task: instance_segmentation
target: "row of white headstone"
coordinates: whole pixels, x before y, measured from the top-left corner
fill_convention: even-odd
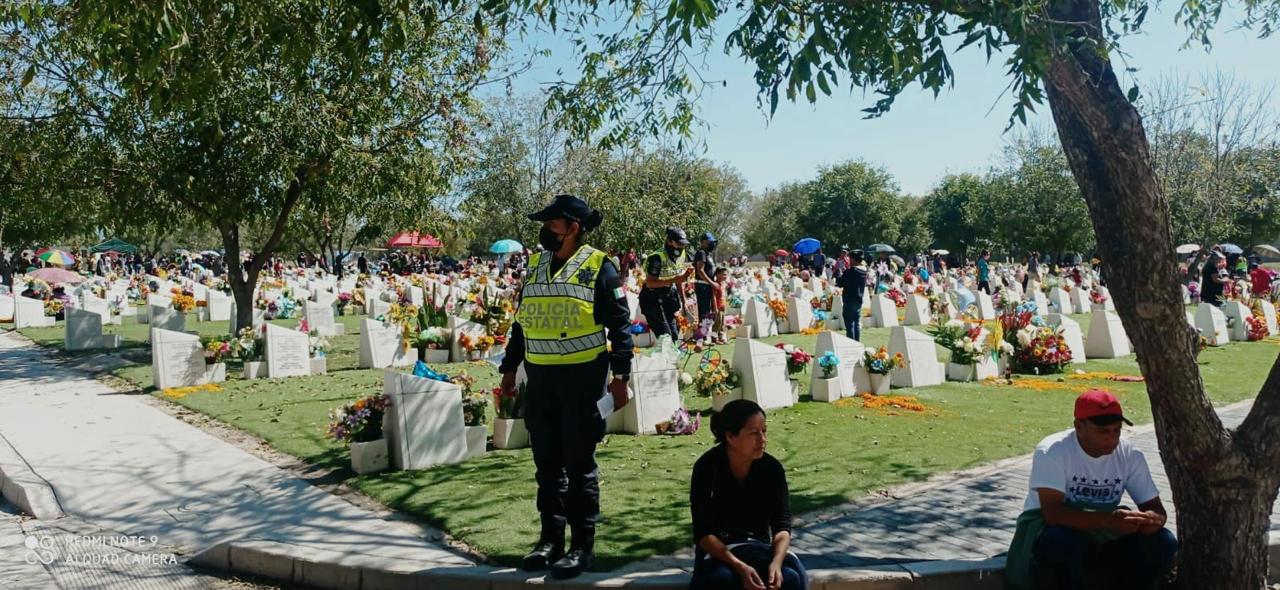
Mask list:
[[[157,389],[201,385],[213,379],[206,364],[204,352],[198,335],[168,330],[153,326],[150,330],[153,383]],[[264,361],[266,378],[278,378],[307,376],[325,373],[325,363],[320,359],[311,359],[310,336],[299,331],[267,323],[264,339],[265,344]]]

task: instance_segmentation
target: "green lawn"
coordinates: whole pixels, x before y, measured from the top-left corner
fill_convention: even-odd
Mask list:
[[[771,413],[769,451],[788,467],[793,509],[798,514],[838,504],[889,486],[1029,452],[1044,435],[1069,427],[1075,387],[1104,386],[1121,395],[1134,422],[1150,422],[1150,410],[1142,384],[1054,377],[1038,378],[1052,389],[950,383],[917,390],[894,390],[894,394],[916,395],[929,409],[923,413],[863,409],[857,399],[835,405],[809,402],[806,395],[796,407]],[[535,488],[530,450],[497,451],[460,465],[353,478],[352,484],[391,507],[438,526],[499,563],[513,565],[536,537]],[[693,461],[713,443],[705,425],[695,436],[680,437],[609,435],[599,448],[604,521],[598,544],[600,570],[653,555],[670,553],[690,545],[687,480]],[[343,402],[381,390],[381,371],[356,369],[358,317],[342,317],[351,335],[331,339],[335,347],[329,361],[330,375],[282,380],[228,381],[218,391],[194,393],[174,401],[262,437],[277,449],[316,464],[344,469],[349,459],[345,448],[322,437],[328,411]],[[1254,397],[1280,349],[1275,341],[1210,348],[1201,355],[1202,372],[1214,403],[1222,404]],[[441,366],[446,374],[466,369],[486,388],[495,386],[499,376],[488,362]],[[1075,369],[1138,375],[1136,363],[1131,359],[1086,362]],[[22,330],[43,345],[60,346],[63,328]],[[141,365],[118,370],[117,374],[145,388],[150,386],[149,367]],[[145,325],[116,327],[140,353]],[[864,330],[864,342],[872,346],[887,343],[887,329]],[[767,340],[792,342],[812,351],[816,337],[791,335]],[[692,410],[709,410],[710,400],[685,392],[686,405]],[[204,333],[223,333],[226,324],[188,324]],[[1087,333],[1089,316],[1075,317]],[[731,346],[721,349],[726,358],[731,357]]]

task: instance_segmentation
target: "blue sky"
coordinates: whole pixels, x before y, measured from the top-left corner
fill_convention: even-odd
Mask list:
[[[932,94],[912,87],[897,99],[891,112],[879,119],[863,120],[861,110],[873,103],[859,90],[837,89],[830,98],[819,95],[818,104],[782,102],[771,121],[758,109],[751,67],[716,50],[703,73],[707,80],[724,80],[728,86],[712,88],[702,98],[700,113],[707,126],[701,131],[706,157],[735,166],[755,190],[812,178],[820,166],[860,158],[887,167],[907,193],[923,195],[945,174],[987,169],[1008,139],[1004,132],[1012,106],[1011,97],[1001,95],[1009,81],[1003,75],[1003,60],[997,56],[988,64],[983,49],[974,46],[950,57],[956,74],[955,86],[934,98]],[[1186,32],[1173,22],[1173,2],[1147,16],[1145,33],[1127,38],[1123,45],[1140,87],[1172,72],[1197,80],[1200,75],[1222,69],[1251,84],[1280,84],[1280,34],[1264,40],[1247,31],[1231,30],[1235,15],[1228,13],[1212,37],[1213,47],[1208,53],[1199,45],[1180,50]],[[567,43],[544,34],[529,40],[554,52],[516,82],[516,92],[535,92],[540,83],[554,81],[559,67],[570,77],[576,65]],[[1030,124],[1047,128],[1053,127],[1046,103]],[[1127,88],[1133,80],[1122,77],[1121,84]]]

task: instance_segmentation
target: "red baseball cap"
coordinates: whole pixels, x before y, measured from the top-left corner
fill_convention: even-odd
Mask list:
[[[1097,423],[1109,424],[1121,419],[1131,427],[1133,423],[1124,417],[1120,402],[1114,395],[1106,390],[1087,390],[1076,399],[1074,415],[1076,420],[1113,417],[1116,419],[1104,420],[1091,420]]]

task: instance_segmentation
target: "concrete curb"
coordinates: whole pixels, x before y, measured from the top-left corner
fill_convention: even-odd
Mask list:
[[[25,513],[41,520],[61,518],[65,515],[51,486],[36,474],[2,434],[0,434],[0,495]]]
[[[513,590],[523,588],[578,590],[589,588],[642,588],[646,590],[685,590],[689,583],[689,572],[676,568],[626,573],[590,573],[571,580],[559,581],[513,569],[480,565],[466,566],[451,564],[415,564],[363,555],[355,555],[273,541],[240,540],[221,543],[190,558],[187,563],[200,568],[252,575],[286,584],[296,584],[311,588],[342,590],[424,590],[442,588],[465,590]],[[812,590],[1000,590],[1003,586],[1004,556],[978,561],[927,561],[898,564],[809,570]],[[1272,563],[1280,564],[1280,534],[1273,534],[1270,547]],[[1272,582],[1280,581],[1280,568],[1273,568]]]

